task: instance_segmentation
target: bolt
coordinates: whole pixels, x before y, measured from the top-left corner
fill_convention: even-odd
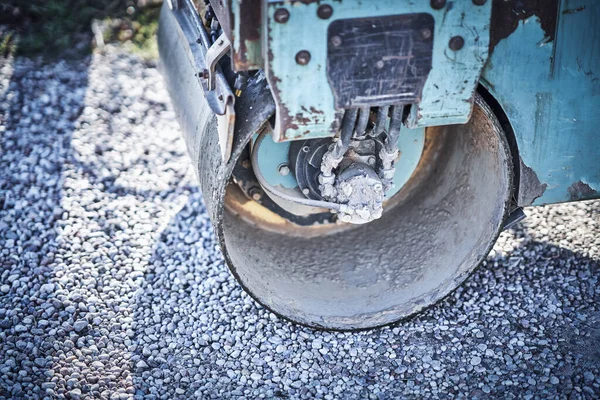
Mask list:
[[[430,3],[430,5],[433,9],[438,10],[439,10],[445,7],[446,3],[446,0],[431,0]]]
[[[289,19],[290,15],[288,10],[284,8],[280,8],[275,11],[274,16],[275,21],[279,23],[286,23]]]
[[[329,5],[325,4],[318,7],[317,14],[321,19],[327,19],[331,17],[333,13],[333,8]]]
[[[302,150],[304,153],[308,153],[310,150],[309,146],[304,146],[303,145]]]
[[[449,44],[450,49],[454,51],[457,51],[463,48],[464,44],[464,39],[460,36],[455,36],[450,39]]]
[[[431,38],[432,34],[431,30],[427,28],[425,28],[420,31],[421,35],[422,38],[426,40]]]
[[[336,35],[331,38],[331,44],[335,47],[339,47],[342,43],[342,41],[341,37]]]
[[[378,69],[382,69],[384,66],[384,62],[381,60],[379,60],[375,63],[375,67]]]
[[[308,195],[310,192],[308,188],[306,188],[302,190],[302,193],[307,196],[308,196]]]
[[[296,54],[295,58],[296,62],[300,65],[304,65],[308,64],[311,58],[311,53],[305,50],[301,50]]]
[[[473,4],[478,5],[476,6],[481,6],[485,4],[486,2],[486,0],[472,0]]]
[[[367,160],[367,161],[369,165],[374,166],[376,162],[376,160],[375,156],[369,156]]]
[[[289,175],[290,171],[290,169],[288,165],[284,163],[280,165],[279,164],[278,171],[282,176],[286,176]]]
[[[257,187],[254,187],[249,190],[249,192],[250,196],[256,201],[257,201],[261,200],[262,196],[262,191],[261,189]]]

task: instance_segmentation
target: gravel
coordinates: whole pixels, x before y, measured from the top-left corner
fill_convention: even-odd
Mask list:
[[[357,333],[320,332],[290,324],[265,310],[244,293],[225,267],[187,157],[171,107],[156,66],[110,46],[106,52],[78,62],[43,63],[25,58],[3,64],[0,74],[0,398],[149,398],[360,398],[371,399],[456,396],[518,398],[600,398],[600,271],[600,202],[585,202],[528,209],[528,220],[502,235],[483,266],[448,298],[416,317],[392,327]]]

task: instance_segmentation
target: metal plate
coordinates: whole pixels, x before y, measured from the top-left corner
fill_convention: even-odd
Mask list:
[[[480,6],[470,1],[447,1],[445,7],[433,10],[429,1],[414,1],[380,0],[372,3],[362,0],[326,1],[282,1],[268,0],[264,11],[263,52],[267,77],[277,106],[276,122],[274,132],[276,141],[329,137],[335,134],[339,125],[339,114],[327,73],[328,30],[330,25],[338,20],[360,18],[379,18],[392,15],[428,13],[434,20],[432,59],[432,67],[423,87],[422,95],[418,106],[413,106],[408,121],[410,127],[466,123],[471,115],[474,95],[481,71],[488,57],[491,10],[491,0]],[[455,35],[463,38],[464,46],[459,50],[451,50],[448,43]],[[318,18],[318,8],[326,5],[334,10],[328,19]],[[302,51],[310,52],[310,62],[301,65],[296,62],[296,55]],[[276,12],[282,13],[282,8],[290,14],[286,22],[277,22],[275,17]]]
[[[418,102],[424,85],[432,64],[433,37],[434,21],[430,14],[421,13],[389,16],[335,20],[328,27],[328,38],[327,75],[334,94],[336,108],[348,108],[361,106],[407,104]]]

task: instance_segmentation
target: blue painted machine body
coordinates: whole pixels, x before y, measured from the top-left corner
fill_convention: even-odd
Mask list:
[[[232,41],[234,70],[264,68],[277,106],[277,120],[274,138],[275,142],[333,136],[340,125],[334,122],[341,115],[335,106],[336,96],[331,73],[329,28],[333,22],[368,17],[381,18],[387,15],[414,15],[428,13],[433,17],[433,46],[430,55],[430,67],[417,102],[413,103],[405,123],[411,128],[464,123],[470,116],[475,90],[484,91],[513,142],[518,206],[536,205],[597,198],[600,194],[600,0],[498,0],[478,1],[458,0],[436,1],[391,0],[368,2],[357,0],[333,1],[228,0],[213,6]],[[310,62],[299,64],[294,57],[302,50],[310,52]],[[454,51],[448,41],[458,36],[464,39],[464,46]],[[415,38],[394,32],[388,40],[411,40]],[[317,14],[323,5],[333,10],[325,19]],[[276,13],[283,10],[286,17],[284,22],[276,21]]]
[[[596,0],[564,0],[559,2],[554,31],[544,31],[545,24],[553,28],[552,21],[546,21],[535,15],[519,21],[514,32],[497,43],[493,49],[483,72],[481,82],[498,102],[507,116],[515,136],[520,160],[520,170],[519,205],[536,205],[600,197],[600,3]]]

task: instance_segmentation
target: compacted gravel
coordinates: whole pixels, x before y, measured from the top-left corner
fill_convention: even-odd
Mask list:
[[[458,396],[473,398],[600,398],[600,201],[529,209],[527,221],[503,234],[485,264],[456,292],[428,311],[393,327],[357,333],[320,332],[288,323],[257,305],[236,283],[225,266],[194,178],[175,119],[157,67],[112,47],[105,52],[79,62],[41,63],[25,59],[4,63],[0,75],[0,398],[154,398],[167,399],[268,398],[383,399]]]

